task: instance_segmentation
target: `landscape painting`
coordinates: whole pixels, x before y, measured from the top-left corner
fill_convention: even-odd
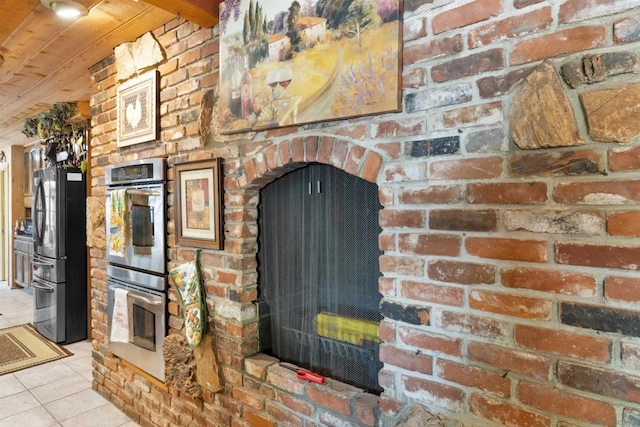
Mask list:
[[[220,5],[220,77],[219,96],[221,133],[226,134],[266,129],[396,111],[400,111],[401,93],[401,0],[303,0],[299,1],[245,0],[228,0]]]

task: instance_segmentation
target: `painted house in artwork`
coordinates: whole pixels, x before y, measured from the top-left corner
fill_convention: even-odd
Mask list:
[[[277,61],[279,60],[280,56],[279,56],[282,49],[288,47],[290,44],[290,39],[286,35],[278,33],[280,34],[274,34],[270,36],[268,41],[269,59]]]
[[[315,17],[301,17],[298,22],[298,27],[308,42],[315,43],[327,40],[326,39],[326,24],[327,20],[323,18]]]

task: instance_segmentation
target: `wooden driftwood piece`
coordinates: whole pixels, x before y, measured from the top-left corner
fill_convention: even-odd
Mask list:
[[[208,333],[204,336],[199,346],[194,349],[196,361],[196,378],[199,385],[204,388],[212,392],[220,391],[223,387],[220,367],[217,360],[215,342],[214,336]]]

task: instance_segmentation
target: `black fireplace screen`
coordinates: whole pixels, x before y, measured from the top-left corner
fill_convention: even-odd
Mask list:
[[[260,330],[260,349],[280,359],[379,394],[378,373],[380,369],[378,327],[380,321],[378,284],[380,252],[378,238],[381,231],[378,220],[380,206],[377,186],[328,165],[313,164],[285,175],[267,186],[260,192],[258,253]]]

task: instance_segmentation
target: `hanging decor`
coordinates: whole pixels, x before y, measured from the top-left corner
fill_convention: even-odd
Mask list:
[[[41,113],[37,116],[26,120],[22,130],[23,134],[30,138],[35,137],[40,138],[41,148],[40,158],[49,160],[47,166],[55,165],[62,168],[74,167],[79,168],[84,172],[86,168],[86,157],[88,142],[87,128],[71,120],[78,112],[78,104],[61,102],[53,105],[51,109]]]
[[[316,4],[290,1],[238,0],[224,2],[220,7],[220,116],[222,123],[222,134],[236,133],[382,113],[401,111],[401,0],[361,0],[350,2],[326,0]]]
[[[123,147],[144,142],[157,140],[159,126],[158,114],[159,90],[158,70],[152,70],[119,85],[117,95],[117,147]]]

